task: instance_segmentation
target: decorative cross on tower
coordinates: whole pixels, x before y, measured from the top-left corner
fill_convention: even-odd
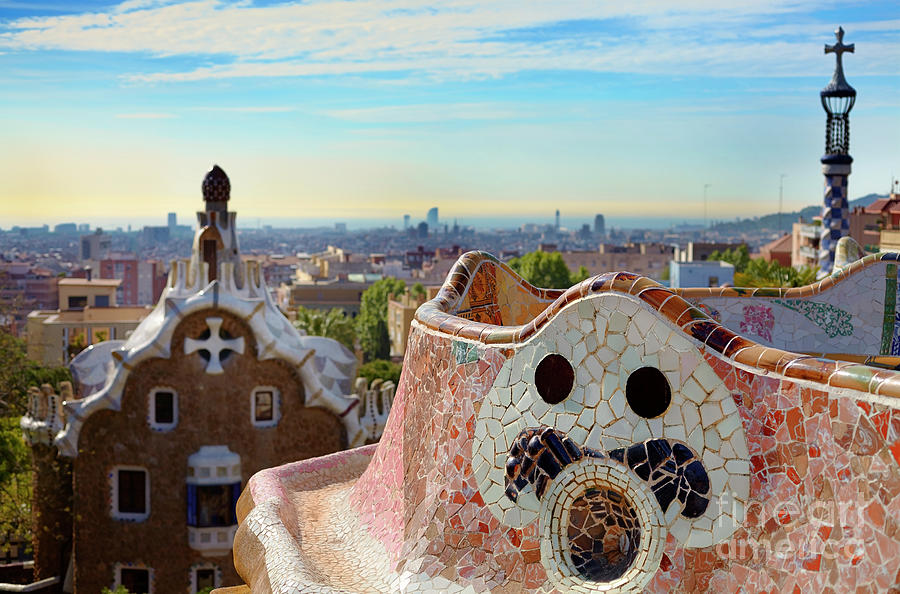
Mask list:
[[[243,355],[244,349],[244,338],[226,339],[221,336],[221,326],[224,319],[217,317],[210,317],[206,319],[210,334],[207,339],[198,339],[186,338],[184,342],[184,351],[186,355],[199,351],[208,353],[208,362],[205,373],[216,375],[224,372],[221,362],[223,354],[233,351]]]
[[[847,180],[851,170],[852,158],[849,153],[849,114],[855,103],[856,91],[845,79],[842,62],[842,55],[846,52],[854,52],[855,44],[843,44],[844,31],[839,27],[835,32],[837,43],[825,46],[824,52],[836,54],[836,65],[832,80],[820,93],[821,104],[827,115],[826,127],[825,154],[821,159],[825,181],[824,201],[822,215],[822,228],[819,245],[819,267],[818,278],[823,278],[831,273],[834,266],[835,250],[838,240],[849,234],[849,212],[847,188]]]
[[[825,45],[824,54],[832,53],[836,53],[836,65],[833,82],[840,86],[841,83],[848,86],[844,76],[842,64],[842,54],[845,52],[855,53],[855,44],[844,45],[843,41],[844,31],[840,26],[835,32],[837,43],[830,45]]]

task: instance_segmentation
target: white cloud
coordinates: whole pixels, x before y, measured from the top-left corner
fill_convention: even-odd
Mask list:
[[[335,118],[360,123],[434,123],[458,120],[479,120],[494,121],[508,119],[522,119],[533,117],[534,113],[505,104],[481,102],[482,103],[456,103],[395,105],[369,108],[330,110],[324,113]]]
[[[185,64],[176,70],[131,73],[125,78],[138,82],[172,82],[227,78],[375,74],[402,77],[413,74],[438,79],[496,77],[524,70],[562,70],[723,76],[788,75],[830,70],[821,57],[820,44],[830,40],[829,30],[808,15],[824,3],[812,0],[733,0],[723,4],[709,0],[648,0],[614,4],[592,0],[529,1],[525,0],[445,0],[437,4],[418,0],[316,0],[259,6],[248,0],[231,4],[222,0],[128,0],[105,12],[12,20],[0,30],[0,49],[23,51],[56,50],[139,53],[160,57],[182,57]],[[871,33],[881,36],[866,43],[867,59],[854,74],[894,74],[900,59],[900,37],[897,20],[848,24],[848,43]],[[597,32],[587,36],[558,24],[579,21],[597,24]],[[790,13],[799,24],[777,25],[779,20]],[[200,55],[206,64],[215,55],[219,65],[198,65]],[[520,34],[549,27],[540,34]]]
[[[140,112],[138,113],[123,113],[114,115],[116,119],[167,119],[177,117],[173,114],[167,113]]]
[[[283,113],[296,111],[296,108],[289,106],[233,106],[229,107],[215,106],[202,106],[204,107],[191,108],[197,111],[225,112],[240,113]]]

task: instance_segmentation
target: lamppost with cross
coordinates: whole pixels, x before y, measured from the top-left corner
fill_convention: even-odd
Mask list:
[[[849,211],[847,187],[847,180],[851,170],[852,158],[849,154],[849,114],[855,102],[857,92],[845,79],[842,62],[842,54],[846,52],[854,53],[855,44],[843,44],[844,31],[840,26],[835,32],[837,43],[825,46],[825,54],[834,53],[836,57],[836,65],[832,80],[820,93],[821,103],[827,114],[825,152],[821,160],[825,179],[823,211],[819,250],[819,278],[823,278],[831,273],[834,263],[836,244],[840,238],[849,234]]]

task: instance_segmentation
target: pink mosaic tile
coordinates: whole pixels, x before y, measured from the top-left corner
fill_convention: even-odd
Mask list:
[[[235,553],[237,565],[253,591],[521,592],[526,591],[704,592],[709,591],[804,592],[884,591],[899,588],[897,562],[900,556],[900,404],[893,394],[900,374],[852,359],[873,354],[848,348],[856,344],[889,344],[894,332],[882,325],[853,344],[837,331],[847,362],[786,350],[780,315],[807,329],[865,327],[847,304],[848,319],[834,309],[800,305],[796,301],[841,305],[832,292],[847,300],[885,275],[888,259],[868,258],[851,272],[803,291],[720,291],[685,295],[704,304],[694,308],[681,296],[628,273],[607,274],[560,293],[531,288],[501,263],[480,252],[463,256],[437,299],[421,307],[411,330],[404,369],[381,442],[376,446],[258,473],[245,492]],[[729,322],[732,311],[740,311],[749,328]]]

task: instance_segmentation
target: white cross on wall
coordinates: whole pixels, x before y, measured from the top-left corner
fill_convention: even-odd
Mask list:
[[[217,317],[210,317],[205,319],[210,331],[210,337],[203,340],[186,338],[184,344],[184,351],[186,355],[205,349],[209,354],[209,360],[205,371],[209,374],[220,374],[224,371],[221,364],[221,355],[223,351],[233,351],[243,355],[244,349],[244,337],[233,339],[223,339],[221,335],[221,326],[224,319]]]

